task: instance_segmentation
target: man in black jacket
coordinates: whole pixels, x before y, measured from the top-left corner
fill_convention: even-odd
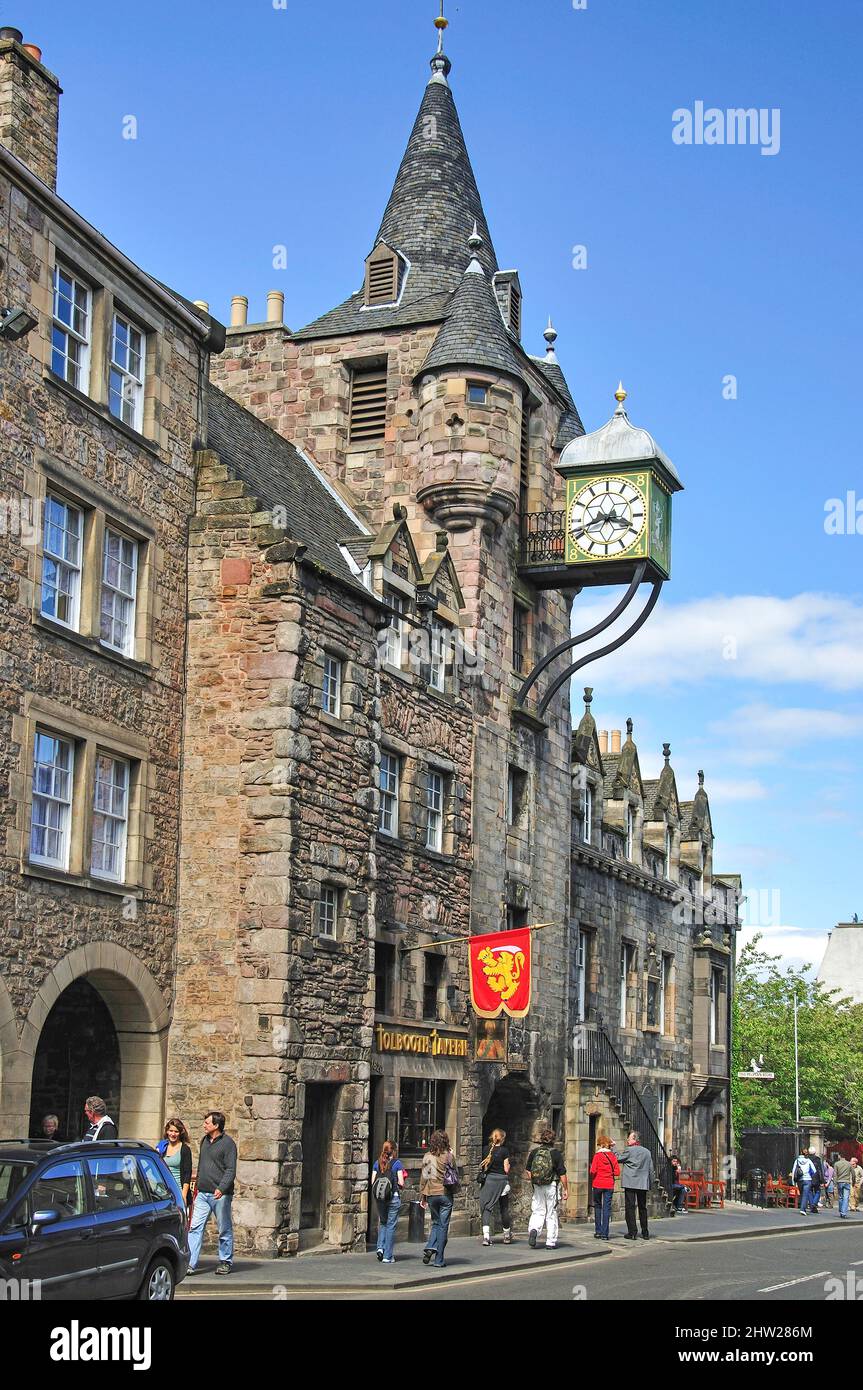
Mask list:
[[[233,1234],[231,1208],[237,1164],[237,1150],[235,1142],[224,1132],[226,1120],[224,1113],[213,1110],[204,1117],[204,1133],[199,1156],[197,1175],[197,1188],[189,1234],[190,1259],[187,1274],[196,1274],[205,1229],[211,1217],[215,1212],[219,1237],[219,1263],[215,1273],[226,1276],[231,1271],[233,1256]]]
[[[823,1163],[822,1157],[814,1148],[810,1148],[809,1157],[814,1169],[810,1198],[810,1209],[814,1212],[818,1212],[822,1188],[825,1186]]]
[[[100,1096],[92,1096],[87,1098],[84,1108],[89,1126],[83,1138],[88,1141],[117,1139],[117,1129],[113,1121],[107,1114],[106,1102]]]

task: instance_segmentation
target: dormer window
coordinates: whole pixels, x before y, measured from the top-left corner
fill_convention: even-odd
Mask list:
[[[380,244],[371,254],[366,262],[365,271],[364,302],[366,306],[373,306],[393,303],[398,298],[399,288],[399,257],[388,245]]]

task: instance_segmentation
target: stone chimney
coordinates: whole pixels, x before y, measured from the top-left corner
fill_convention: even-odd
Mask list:
[[[599,733],[599,747],[601,755],[606,755],[608,752],[608,730],[601,730]]]
[[[60,85],[56,78],[41,62],[41,51],[33,44],[23,44],[21,31],[11,27],[2,27],[0,31],[0,142],[52,190],[56,190]]]
[[[621,751],[621,730],[611,730],[611,754],[619,754]]]

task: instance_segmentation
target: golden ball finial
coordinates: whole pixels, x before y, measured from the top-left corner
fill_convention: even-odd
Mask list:
[[[627,393],[622,384],[621,380],[614,395],[618,403],[622,405],[627,397]]]
[[[434,24],[437,29],[441,31],[445,30],[448,26],[449,22],[444,15],[444,0],[441,0],[440,15],[434,19]]]

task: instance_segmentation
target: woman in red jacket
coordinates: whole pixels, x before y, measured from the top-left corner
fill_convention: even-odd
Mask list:
[[[611,1142],[606,1134],[600,1134],[597,1139],[597,1148],[590,1167],[595,1219],[595,1238],[609,1240],[609,1226],[612,1196],[616,1179],[620,1174],[619,1162],[611,1149]]]

